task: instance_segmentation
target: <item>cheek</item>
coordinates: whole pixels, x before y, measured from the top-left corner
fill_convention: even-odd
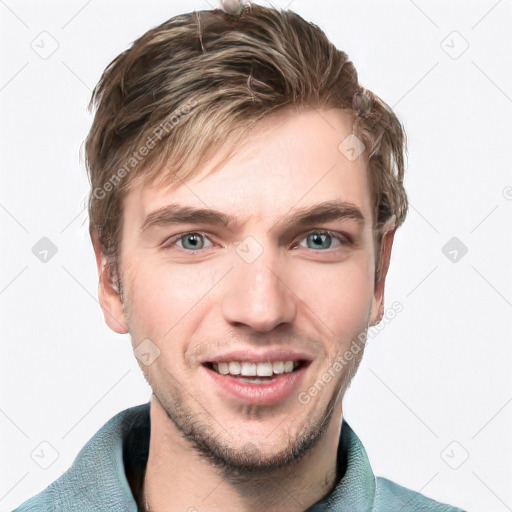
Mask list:
[[[132,335],[153,338],[157,340],[169,335],[169,330],[184,329],[195,318],[194,311],[199,311],[201,298],[207,294],[215,282],[213,269],[209,269],[203,265],[172,265],[164,264],[153,261],[146,263],[140,262],[135,272],[131,272],[128,293],[130,302]]]
[[[317,317],[330,329],[343,339],[347,339],[353,336],[354,332],[366,326],[370,312],[373,290],[373,273],[368,271],[371,266],[370,258],[355,258],[351,261],[347,261],[337,265],[319,265],[309,271],[301,273],[300,286],[299,296]],[[299,284],[295,289],[299,290]]]

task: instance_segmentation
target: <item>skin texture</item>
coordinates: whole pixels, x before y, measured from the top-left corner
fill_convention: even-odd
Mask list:
[[[137,185],[126,195],[119,270],[124,292],[124,304],[112,283],[97,240],[93,235],[100,279],[99,295],[106,322],[116,333],[130,333],[134,349],[147,338],[161,351],[151,366],[139,363],[152,389],[150,450],[144,492],[152,510],[252,511],[270,509],[302,511],[326,495],[336,483],[336,454],[340,432],[343,395],[364,354],[362,349],[340,370],[333,373],[333,362],[347,352],[359,335],[380,321],[383,313],[384,286],[394,233],[386,233],[382,246],[382,271],[375,281],[376,258],[372,228],[372,209],[365,153],[351,163],[338,149],[340,142],[352,132],[353,114],[334,109],[286,110],[259,123],[233,157],[211,174],[215,161],[210,162],[196,178],[164,187]],[[259,351],[263,348],[299,350],[312,359],[295,393],[276,404],[250,404],[225,394],[207,378],[200,362],[235,349]],[[147,216],[171,203],[219,210],[235,218],[232,224],[212,226],[200,224],[154,225],[141,230]],[[348,217],[299,227],[285,226],[285,218],[298,209],[329,201],[348,202],[362,212],[363,222]],[[334,377],[305,404],[296,395],[309,389],[330,370]],[[326,230],[342,235],[341,242],[334,237],[318,244],[307,235]],[[201,249],[190,249],[189,239],[170,236],[192,232],[206,235],[195,239]],[[236,248],[249,237],[248,255],[259,256],[249,263]]]

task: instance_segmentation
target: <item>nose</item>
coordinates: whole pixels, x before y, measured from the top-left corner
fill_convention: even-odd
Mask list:
[[[221,309],[225,320],[232,325],[239,327],[244,325],[255,331],[266,332],[271,331],[281,324],[292,323],[296,315],[298,298],[287,282],[289,278],[284,270],[285,262],[280,260],[267,249],[254,261],[248,262],[236,256],[233,269],[227,277],[227,281],[224,286]]]

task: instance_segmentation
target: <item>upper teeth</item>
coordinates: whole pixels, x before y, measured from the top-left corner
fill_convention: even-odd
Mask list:
[[[274,374],[290,373],[298,366],[299,362],[289,361],[263,362],[257,363],[232,361],[230,362],[220,362],[212,365],[215,370],[224,375],[231,374],[231,375],[254,376],[258,376],[262,377],[267,376],[271,376]]]

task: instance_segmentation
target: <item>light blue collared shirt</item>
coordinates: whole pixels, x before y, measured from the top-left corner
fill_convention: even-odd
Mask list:
[[[139,512],[127,475],[135,473],[131,480],[131,485],[137,487],[143,474],[149,448],[150,422],[149,414],[150,402],[142,405],[124,410],[108,421],[87,443],[79,453],[72,465],[65,473],[41,492],[18,507],[15,512]],[[343,420],[338,450],[338,468],[343,476],[334,489],[324,498],[308,508],[306,512],[465,512],[461,509],[436,501],[384,478],[374,476],[365,450],[360,440],[345,420]]]

